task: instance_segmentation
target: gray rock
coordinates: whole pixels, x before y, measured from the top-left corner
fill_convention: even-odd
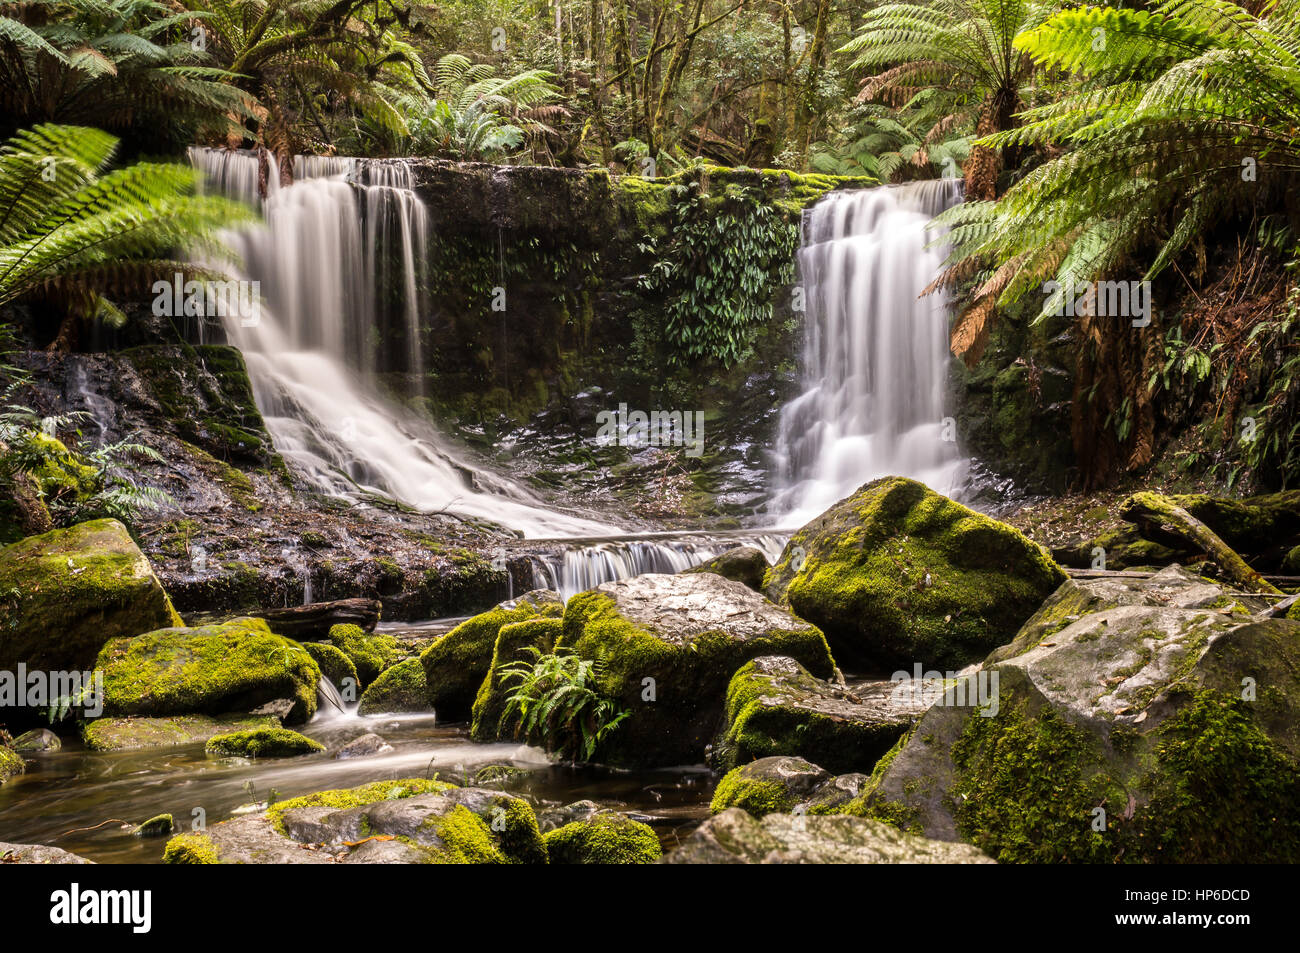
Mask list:
[[[759,592],[763,591],[764,578],[769,566],[767,559],[761,550],[750,546],[742,546],[730,550],[685,571],[689,573],[709,572],[743,584],[749,588]]]
[[[0,842],[0,865],[15,864],[91,864],[95,862],[59,848],[49,846]]]
[[[367,733],[345,744],[335,753],[334,758],[342,760],[346,759],[369,756],[393,750],[392,746],[387,743],[382,737],[374,733]]]
[[[771,814],[760,820],[735,807],[707,821],[686,840],[681,847],[664,858],[664,864],[884,864],[941,863],[945,864],[994,863],[988,856],[971,846],[932,840],[905,833],[885,823],[859,817]]]
[[[12,748],[17,751],[30,753],[58,751],[62,746],[59,737],[48,729],[37,729],[27,732],[15,738],[12,744]]]
[[[832,777],[826,770],[802,758],[778,756],[763,758],[734,769],[725,776],[716,789],[712,804],[713,813],[719,813],[732,807],[739,807],[756,816],[762,816],[774,812],[788,812],[809,798]]]

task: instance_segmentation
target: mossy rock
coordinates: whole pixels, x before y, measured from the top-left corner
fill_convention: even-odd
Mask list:
[[[354,666],[360,689],[368,686],[385,670],[403,659],[406,655],[406,651],[394,636],[368,634],[360,626],[349,623],[333,625],[329,631],[329,644],[336,648],[349,658]]]
[[[516,600],[489,610],[463,622],[428,648],[419,658],[426,677],[428,701],[442,721],[468,721],[479,689],[488,675],[498,635],[503,626],[538,617],[558,617],[564,609],[558,598],[554,601],[535,602],[527,600]]]
[[[1123,604],[1086,614],[1045,635],[1017,640],[1018,653],[1001,653],[971,677],[993,682],[992,704],[951,697],[931,708],[896,750],[888,755],[848,813],[876,817],[941,840],[968,840],[1002,862],[1296,862],[1300,854],[1300,623],[1279,619],[1253,621],[1236,610],[1236,596],[1224,593],[1222,603],[1188,608],[1168,593],[1172,572],[1156,588],[1158,605]],[[1189,586],[1182,602],[1205,602],[1199,583]]]
[[[201,743],[218,734],[278,727],[279,720],[269,715],[254,716],[236,715],[213,717],[202,715],[183,715],[153,718],[149,717],[104,718],[83,722],[81,730],[84,744],[92,751],[130,750],[155,747],[165,747]]]
[[[320,670],[307,652],[298,644],[271,633],[264,620],[246,618],[195,628],[169,628],[106,643],[96,665],[104,671],[105,714],[109,716],[139,715],[216,714],[233,711],[250,711],[280,698],[293,701],[285,720],[304,723],[315,711]]]
[[[760,820],[744,810],[731,808],[706,821],[678,848],[664,858],[665,864],[910,864],[927,863],[950,864],[987,864],[993,862],[987,855],[968,845],[932,840],[902,832],[887,823],[851,816],[824,816],[769,813]]]
[[[790,813],[801,803],[807,801],[831,777],[826,770],[802,758],[794,757],[766,757],[731,770],[722,780],[715,789],[710,808],[714,815],[733,807],[738,807],[757,817],[776,812]]]
[[[1176,562],[1180,557],[1180,551],[1145,538],[1135,527],[1126,526],[1108,531],[1090,541],[1053,551],[1053,555],[1061,564],[1084,569],[1092,568],[1096,559],[1095,551],[1099,548],[1104,551],[1104,569],[1113,570],[1124,570],[1142,567],[1163,567]]]
[[[957,669],[984,657],[991,649],[1008,641],[1066,577],[1047,553],[1012,527],[972,511],[913,480],[891,477],[873,481],[795,533],[765,582],[769,595],[824,631],[839,664],[856,668],[911,668],[915,663]]]
[[[742,585],[711,573],[670,575],[649,574],[606,584],[571,598],[566,606],[560,647],[587,659],[598,660],[597,689],[632,714],[606,738],[596,756],[610,763],[632,767],[700,762],[721,723],[727,686],[738,667],[761,655],[789,655],[819,677],[830,677],[835,666],[821,631]]]
[[[508,733],[503,731],[501,723],[510,692],[510,686],[501,684],[501,669],[516,661],[528,661],[532,658],[525,649],[534,648],[544,653],[550,652],[562,634],[562,619],[554,617],[537,617],[503,625],[498,632],[488,672],[480,686],[471,711],[471,736],[475,741],[488,742],[507,737]]]
[[[206,742],[205,749],[207,754],[220,757],[275,758],[288,757],[325,751],[325,745],[290,729],[278,728],[264,728],[254,730],[215,735]]]
[[[662,848],[658,837],[649,826],[617,813],[599,813],[586,820],[574,822],[545,834],[544,841],[551,864],[650,864],[658,862],[662,855]]]
[[[923,706],[899,699],[893,682],[866,683],[848,687],[815,678],[795,660],[779,656],[763,656],[743,666],[731,680],[727,692],[725,728],[714,747],[712,764],[723,769],[776,755],[800,756],[835,773],[871,770],[879,758],[889,750],[922,713]]]
[[[148,820],[136,827],[133,833],[140,837],[151,837],[170,836],[173,832],[175,827],[173,814],[160,814]]]
[[[358,712],[363,715],[400,712],[419,712],[429,710],[428,694],[424,670],[419,660],[412,658],[399,663],[384,671],[361,695]]]
[[[0,550],[0,669],[15,670],[20,661],[32,669],[64,671],[88,669],[107,641],[182,623],[148,561],[120,522],[105,518],[27,538]]]
[[[23,757],[16,751],[6,745],[0,744],[0,785],[11,778],[25,773],[25,763]]]
[[[333,644],[317,642],[303,642],[303,647],[318,665],[323,676],[327,678],[341,691],[345,691],[350,684],[354,691],[359,687],[360,681],[357,667],[350,657]]]
[[[769,567],[766,557],[761,550],[750,546],[741,546],[723,553],[695,567],[685,570],[685,572],[710,572],[741,583],[758,592],[762,592],[764,580]]]
[[[168,843],[166,862],[314,864],[325,863],[431,863],[476,864],[545,863],[546,856],[534,813],[526,801],[498,791],[460,787],[427,778],[374,782],[357,788],[322,791],[277,803],[260,814],[242,816],[210,826],[200,840],[186,834]]]

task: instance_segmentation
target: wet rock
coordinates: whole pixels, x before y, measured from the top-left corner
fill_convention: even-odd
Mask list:
[[[563,610],[563,604],[548,597],[531,598],[530,594],[515,601],[513,605],[502,605],[463,622],[428,648],[419,658],[426,677],[428,701],[442,721],[466,721],[470,719],[475,698],[490,668],[497,637],[503,626],[538,617],[558,617]]]
[[[0,614],[13,624],[0,626],[0,670],[15,670],[20,661],[32,669],[64,671],[89,669],[100,649],[110,640],[182,623],[143,553],[137,548],[126,528],[116,520],[102,519],[32,537],[0,549]]]
[[[530,648],[545,653],[551,652],[562,633],[562,620],[556,617],[537,617],[503,625],[498,632],[488,670],[480,686],[471,711],[471,736],[477,741],[503,740],[512,736],[502,720],[513,685],[503,680],[502,669],[519,661],[531,662],[534,657],[529,652]]]
[[[147,717],[103,718],[83,723],[82,732],[84,742],[89,749],[98,751],[127,750],[154,747],[165,747],[205,742],[215,735],[233,732],[278,727],[280,721],[274,717],[237,715],[213,717],[198,715],[153,718]]]
[[[848,686],[816,678],[794,660],[783,656],[763,656],[743,666],[731,680],[727,693],[726,725],[714,749],[714,765],[724,770],[755,759],[776,755],[799,755],[834,772],[869,771],[928,706],[910,694],[899,693],[894,682],[863,682]]]
[[[604,809],[594,801],[590,800],[582,800],[564,805],[555,805],[542,808],[537,811],[538,820],[541,831],[545,833],[574,822],[588,820]]]
[[[710,572],[743,584],[749,588],[759,592],[763,591],[764,578],[769,568],[768,560],[761,550],[748,546],[741,546],[723,553],[684,572]]]
[[[334,758],[341,760],[369,756],[393,750],[392,746],[387,743],[382,737],[374,733],[367,733],[345,744],[335,753]]]
[[[365,688],[378,678],[380,674],[406,657],[406,650],[393,636],[368,634],[359,626],[352,624],[341,624],[330,628],[328,636],[330,644],[341,651],[354,665],[361,688]]]
[[[910,668],[916,663],[959,670],[1010,639],[1066,576],[1043,549],[1009,526],[972,511],[912,480],[890,477],[871,482],[795,533],[766,580],[769,595],[824,631],[839,664],[848,668]]]
[[[421,779],[376,782],[359,788],[320,792],[280,803],[261,813],[240,817],[210,826],[204,835],[181,835],[168,843],[163,859],[169,863],[452,863],[456,864],[545,862],[542,842],[531,807],[522,799],[497,791],[457,788],[449,784]]]
[[[744,811],[734,807],[705,822],[680,847],[663,859],[666,864],[863,864],[932,863],[953,864],[993,862],[987,855],[968,845],[931,840],[902,832],[887,824],[859,817],[771,814],[759,820]]]
[[[821,632],[743,585],[710,573],[671,575],[649,574],[605,584],[568,600],[560,645],[586,659],[602,659],[596,683],[599,691],[632,713],[610,736],[599,757],[623,765],[659,765],[698,762],[715,735],[722,717],[727,686],[736,669],[755,657],[777,654],[793,657],[815,675],[828,678],[835,667]]]
[[[30,753],[52,752],[57,751],[63,746],[58,736],[48,729],[35,729],[19,736],[12,741],[12,748],[16,751]]]
[[[358,712],[363,715],[386,713],[429,711],[430,707],[424,669],[419,660],[412,658],[399,663],[384,671],[361,695]]]
[[[347,686],[350,678],[353,691],[360,685],[358,672],[354,661],[333,644],[317,642],[305,642],[302,646],[316,662],[324,677],[328,678],[341,691]]]
[[[95,862],[59,848],[41,845],[0,842],[0,865],[15,864],[91,864]]]
[[[1281,619],[1251,620],[1242,598],[1173,567],[1148,580],[1070,582],[1035,616],[1008,649],[1000,650],[926,713],[901,746],[885,758],[862,797],[846,810],[886,819],[935,839],[970,841],[1001,861],[1140,862],[1293,862],[1300,857],[1300,791],[1295,784],[1300,748],[1300,623]],[[983,704],[970,686],[983,682]]]
[[[248,711],[270,701],[286,697],[294,700],[287,721],[304,722],[315,712],[320,670],[308,654],[297,644],[271,633],[265,622],[259,619],[236,619],[225,623],[191,628],[168,628],[106,643],[96,664],[104,673],[105,714],[111,716],[142,715],[216,714],[232,711]]]
[[[151,818],[134,829],[134,835],[142,837],[150,837],[169,836],[173,833],[175,825],[173,815],[169,814],[162,814]]]
[[[206,742],[205,751],[209,756],[259,758],[280,758],[315,753],[325,750],[322,744],[297,732],[282,728],[264,728],[255,730],[216,735]]]
[[[799,804],[810,799],[831,777],[825,769],[802,758],[781,756],[763,758],[734,769],[727,774],[718,785],[711,803],[711,811],[716,814],[733,807],[739,807],[758,817],[775,812],[789,812]]]
[[[662,857],[662,849],[658,837],[649,826],[624,815],[612,812],[600,812],[584,819],[572,822],[547,833],[543,838],[551,864],[653,864]]]
[[[368,634],[373,631],[379,620],[381,605],[377,599],[353,598],[266,610],[259,613],[274,633],[299,641],[318,641],[327,638],[332,627],[336,625],[349,624],[356,625]]]

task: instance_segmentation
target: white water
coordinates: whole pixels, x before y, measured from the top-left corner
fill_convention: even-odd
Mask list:
[[[548,510],[532,493],[504,478],[478,469],[461,458],[427,422],[385,400],[365,379],[377,369],[368,343],[387,326],[379,300],[388,301],[388,289],[378,280],[392,264],[403,282],[401,323],[408,336],[408,374],[419,376],[418,333],[425,303],[422,285],[429,221],[423,205],[409,189],[404,167],[393,163],[367,163],[359,176],[356,160],[325,157],[301,158],[295,164],[298,181],[288,188],[270,188],[263,204],[264,224],[228,235],[248,279],[259,281],[265,301],[256,327],[244,327],[236,316],[225,321],[226,333],[245,355],[256,398],[278,451],[324,494],[355,499],[359,490],[389,496],[426,512],[443,511],[494,522],[532,537],[611,535],[619,531],[613,526]],[[227,187],[238,198],[257,187],[257,158],[251,154],[195,148],[190,155],[212,186]],[[376,184],[350,182],[348,175]]]
[[[960,180],[939,180],[830,195],[806,213],[799,267],[805,294],[804,392],[782,409],[776,453],[779,487],[772,506],[781,526],[801,526],[872,479],[892,475],[912,477],[949,496],[959,488],[967,468],[945,422],[944,395],[948,361],[948,300],[943,293],[917,297],[938,273],[945,255],[942,248],[927,248],[937,235],[926,226],[935,215],[960,200]]]

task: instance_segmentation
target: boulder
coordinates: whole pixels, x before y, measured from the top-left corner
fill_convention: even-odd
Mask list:
[[[743,585],[712,573],[668,575],[650,574],[608,583],[570,598],[564,616],[562,637],[557,647],[600,662],[595,683],[600,692],[631,713],[606,740],[599,755],[618,765],[663,765],[699,762],[720,726],[728,683],[738,668],[755,657],[775,654],[793,657],[817,677],[830,677],[835,667],[822,632]]]
[[[304,642],[303,647],[317,664],[323,676],[328,678],[341,692],[348,687],[348,680],[351,679],[351,687],[354,692],[358,689],[360,682],[357,669],[351,658],[333,644],[318,642]]]
[[[690,573],[703,572],[713,573],[743,584],[756,591],[762,592],[764,579],[769,567],[767,559],[762,551],[753,546],[741,546],[725,552],[695,567],[685,570]]]
[[[27,538],[0,549],[0,615],[12,624],[0,625],[0,670],[14,670],[20,661],[32,669],[59,671],[84,670],[91,666],[103,645],[110,640],[183,624],[146,559],[120,521],[101,519]]]
[[[62,744],[58,736],[48,729],[34,729],[19,736],[13,740],[12,747],[15,751],[33,753],[53,752],[60,750]]]
[[[733,807],[738,807],[758,817],[775,812],[790,812],[798,805],[812,798],[817,790],[830,779],[830,774],[822,768],[799,757],[766,757],[734,769],[725,776],[716,788],[711,804],[711,811],[716,814]]]
[[[849,686],[816,678],[794,660],[784,656],[763,656],[743,666],[731,680],[727,693],[725,728],[714,748],[713,764],[724,770],[755,759],[776,755],[798,755],[833,772],[868,771],[890,749],[927,707],[918,697],[900,695],[894,682],[862,682]]]
[[[218,734],[278,727],[280,720],[269,716],[234,715],[213,717],[201,715],[186,715],[154,718],[148,717],[104,718],[82,723],[82,736],[86,747],[95,751],[128,750],[202,743]]]
[[[430,707],[424,669],[419,660],[412,658],[399,663],[384,671],[361,695],[358,712],[363,715],[384,713],[428,711]]]
[[[153,837],[170,836],[175,829],[174,818],[172,814],[161,814],[147,820],[136,828],[133,833],[140,837]]]
[[[846,811],[880,818],[935,839],[969,841],[1003,862],[1296,862],[1300,853],[1300,622],[1252,618],[1253,597],[1240,597],[1172,566],[1149,580],[1089,580],[1066,583],[1011,644],[954,685],[878,768],[865,791]]]
[[[287,721],[304,723],[316,710],[320,669],[302,647],[271,632],[263,620],[243,618],[217,624],[192,628],[169,628],[108,642],[101,651],[97,664],[104,674],[105,714],[110,716],[141,715],[215,714],[233,711],[248,711],[277,699],[293,700]]]
[[[551,652],[562,633],[562,619],[550,616],[533,618],[503,625],[498,632],[488,670],[480,686],[471,711],[471,735],[474,740],[485,742],[508,738],[510,734],[501,723],[511,691],[512,685],[502,681],[502,669],[518,661],[531,661],[533,657],[527,650],[534,649],[543,653]]]
[[[505,603],[465,621],[430,646],[419,658],[426,677],[428,701],[442,722],[469,721],[476,696],[490,668],[498,634],[503,626],[538,617],[559,617],[563,610],[563,604],[556,596],[554,600],[530,595]]]
[[[582,820],[575,821],[551,831],[543,837],[550,864],[655,864],[662,856],[662,848],[658,837],[650,826],[614,812],[599,812]]]
[[[392,746],[388,744],[382,737],[374,733],[367,733],[346,743],[334,754],[334,758],[340,760],[371,756],[393,750]]]
[[[360,627],[354,624],[334,625],[329,631],[329,642],[351,660],[356,670],[360,688],[364,688],[370,684],[385,670],[405,658],[407,653],[394,636],[368,634]]]
[[[221,757],[271,758],[288,757],[325,751],[324,745],[295,731],[282,728],[263,728],[254,730],[215,735],[206,742],[205,751],[209,755]]]
[[[545,862],[544,849],[532,809],[524,800],[498,791],[454,786],[424,778],[376,782],[357,788],[321,792],[281,802],[264,811],[211,825],[203,835],[189,834],[173,838],[164,850],[165,863],[435,863],[476,864]]]
[[[0,842],[0,865],[17,864],[91,864],[95,862],[59,848],[41,845]]]
[[[270,609],[259,613],[274,633],[299,641],[319,641],[327,638],[333,626],[345,624],[357,625],[364,633],[372,633],[379,620],[381,605],[377,599],[351,598],[347,599]]]
[[[738,808],[729,809],[705,822],[676,850],[667,855],[662,862],[672,864],[900,864],[933,863],[950,864],[993,863],[987,855],[968,845],[932,840],[902,832],[891,825],[861,817],[770,814],[760,820]]]
[[[854,669],[910,668],[915,664],[960,669],[1007,641],[1066,577],[1045,551],[1011,527],[974,512],[912,480],[897,477],[875,480],[797,531],[765,581],[769,596],[824,631],[839,664]]]

